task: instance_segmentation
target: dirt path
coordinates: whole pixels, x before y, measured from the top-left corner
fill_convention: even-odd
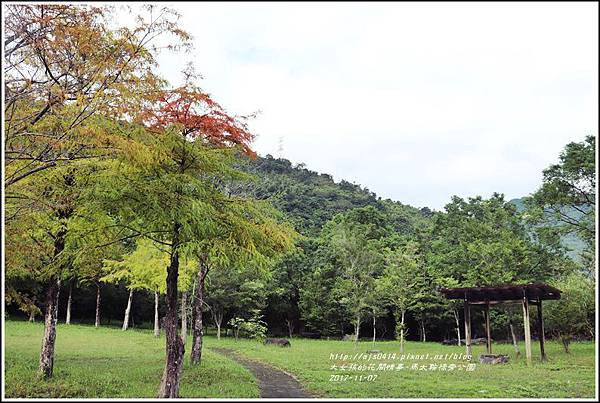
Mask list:
[[[214,351],[230,358],[239,363],[250,370],[259,381],[260,397],[265,398],[309,398],[314,397],[303,389],[298,381],[288,374],[267,364],[246,358],[240,355],[233,350],[224,348],[210,348]]]

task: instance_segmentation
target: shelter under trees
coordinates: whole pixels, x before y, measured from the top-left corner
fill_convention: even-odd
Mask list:
[[[464,300],[465,342],[467,355],[471,355],[471,306],[483,306],[485,310],[485,323],[488,355],[492,353],[490,322],[490,306],[501,304],[521,304],[523,308],[523,315],[526,353],[527,363],[531,364],[531,338],[529,305],[537,305],[538,325],[538,330],[542,362],[546,360],[544,328],[542,305],[542,300],[555,300],[560,299],[561,293],[558,289],[543,283],[535,283],[524,285],[509,285],[485,287],[444,288],[439,291],[448,299],[460,299]]]

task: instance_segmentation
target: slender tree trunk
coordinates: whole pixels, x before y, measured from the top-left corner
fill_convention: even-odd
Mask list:
[[[179,394],[179,387],[185,349],[182,339],[178,334],[178,319],[177,300],[178,292],[177,287],[179,263],[179,254],[177,248],[179,228],[176,226],[173,239],[174,246],[171,254],[170,263],[167,272],[167,292],[166,296],[167,310],[165,317],[166,353],[166,362],[158,395],[159,398],[177,398]]]
[[[181,335],[183,343],[185,346],[187,339],[187,290],[186,292],[182,292],[182,296],[181,317]]]
[[[35,322],[35,311],[33,310],[31,310],[29,314],[29,322]]]
[[[372,341],[373,347],[375,346],[376,336],[376,319],[374,311],[373,313],[373,337]]]
[[[288,318],[287,317],[286,322],[288,330],[289,337],[291,340],[293,332],[294,328],[293,320],[292,320]]]
[[[154,336],[159,338],[160,334],[159,313],[159,292],[155,291],[155,306],[154,327]]]
[[[42,346],[39,363],[39,372],[44,378],[48,378],[52,377],[53,371],[54,355],[54,351],[56,335],[56,315],[57,311],[56,306],[58,302],[58,292],[59,284],[56,279],[51,279],[46,294],[46,307],[44,327],[44,334],[42,342]]]
[[[426,339],[425,328],[424,324],[424,320],[420,320],[419,323],[419,324],[420,341],[425,343]]]
[[[217,322],[216,320],[217,332],[217,339],[220,340],[221,336],[221,330],[222,318],[221,316]]]
[[[69,292],[67,304],[66,318],[65,323],[66,325],[70,325],[71,321],[71,317],[72,297],[72,280],[69,285]]]
[[[356,316],[355,333],[355,345],[357,345],[359,337],[360,325],[361,321],[360,314]]]
[[[201,360],[203,339],[203,313],[202,309],[204,301],[203,300],[204,295],[205,279],[208,272],[208,267],[205,260],[203,258],[199,266],[193,302],[194,316],[192,349],[191,354],[191,364],[194,365],[200,364]],[[218,338],[220,338],[220,322],[218,328]]]
[[[131,308],[133,294],[133,290],[130,290],[128,301],[125,312],[122,328],[123,331],[127,330],[129,325],[129,320]]]
[[[400,353],[403,353],[404,351],[404,339],[405,331],[404,327],[405,321],[405,310],[402,310],[401,313],[401,321],[400,340]]]
[[[196,282],[193,282],[192,285],[192,290],[191,294],[192,298],[192,302],[191,317],[192,326],[189,326],[189,327],[188,331],[190,336],[193,336],[193,325],[195,322],[195,315],[193,306],[193,302],[196,294],[195,288],[196,286]]]
[[[520,350],[518,345],[516,336],[514,330],[513,325],[511,320],[509,318],[509,327],[513,344],[513,345],[515,352],[515,358],[518,358],[520,355]]]
[[[100,318],[101,300],[100,285],[96,283],[97,287],[96,306],[95,324],[95,328],[100,326]]]
[[[62,282],[60,278],[57,281],[57,291],[55,309],[56,311],[54,316],[55,326],[58,322],[58,316],[59,300],[61,284]]]
[[[455,319],[456,324],[457,338],[458,342],[458,346],[461,346],[461,339],[460,324],[458,311],[455,308],[453,311]]]

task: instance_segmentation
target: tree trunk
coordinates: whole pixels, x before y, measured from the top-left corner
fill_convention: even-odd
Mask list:
[[[421,331],[421,340],[422,342],[426,342],[426,335],[425,330],[424,321],[423,319],[420,323]]]
[[[129,319],[132,301],[133,294],[133,290],[130,290],[128,301],[125,312],[122,328],[123,331],[127,330],[129,323]]]
[[[183,343],[185,346],[187,339],[187,290],[186,292],[182,292],[182,296],[181,317],[181,335]]]
[[[32,309],[29,314],[29,322],[35,322],[35,311]]]
[[[217,331],[217,339],[220,340],[221,336],[221,323],[220,319],[217,323],[216,321]]]
[[[518,345],[516,336],[514,330],[513,325],[511,320],[509,318],[509,327],[515,352],[515,358],[518,358],[520,355],[520,350]]]
[[[69,288],[69,292],[67,306],[65,325],[70,325],[71,320],[71,316],[72,296],[72,282],[70,282]]]
[[[406,311],[402,310],[401,315],[401,321],[400,340],[400,353],[403,353],[404,351],[404,337],[405,331],[404,327],[405,321],[405,312]]]
[[[155,290],[155,306],[154,327],[154,336],[159,338],[160,334],[159,315],[159,292]]]
[[[287,320],[286,318],[286,322],[288,330],[289,337],[291,340],[293,334],[294,326],[293,320],[292,320],[288,318]]]
[[[58,300],[60,288],[60,278],[53,278],[50,281],[46,294],[46,308],[44,324],[44,333],[42,341],[39,364],[39,373],[45,378],[51,378],[53,373],[54,354],[56,334],[56,329],[58,313]],[[61,225],[54,237],[54,244],[53,257],[56,258],[59,254],[63,252],[65,245],[65,240],[68,230],[65,219],[66,220],[72,216],[74,208],[67,203],[60,208],[56,212],[55,218],[60,219]],[[64,176],[65,183],[68,187],[74,185],[74,177],[70,174]]]
[[[56,306],[58,302],[58,282],[56,279],[52,279],[47,290],[46,297],[46,307],[44,327],[44,334],[42,342],[42,346],[39,363],[39,373],[45,378],[51,378],[53,373],[54,351],[56,334],[56,315],[57,311]]]
[[[570,354],[570,350],[569,347],[571,339],[571,337],[567,335],[561,335],[559,332],[559,338],[563,346],[565,353]]]
[[[374,312],[373,314],[373,337],[372,341],[373,347],[375,346],[376,336],[376,318]]]
[[[217,328],[217,339],[220,340],[221,334],[221,327],[223,316],[223,312],[215,308],[214,308],[212,309],[211,310],[211,314]]]
[[[55,324],[55,326],[58,322],[58,316],[59,300],[61,284],[62,283],[60,277],[57,281],[57,290],[56,299],[55,310],[56,310],[54,318]]]
[[[359,336],[360,326],[361,321],[360,314],[356,316],[355,333],[355,345],[357,345]]]
[[[179,393],[179,388],[185,348],[182,339],[178,334],[177,285],[178,280],[179,256],[177,248],[178,238],[178,227],[176,226],[173,239],[174,246],[171,254],[170,263],[167,272],[167,292],[166,296],[167,308],[164,327],[166,336],[166,362],[158,394],[158,398],[177,398]]]
[[[192,326],[189,326],[188,331],[190,336],[193,336],[193,325],[195,321],[195,315],[194,310],[193,303],[196,293],[195,289],[196,285],[196,282],[192,282],[192,290],[191,294],[192,298],[192,307],[190,311],[191,317],[190,317],[192,324]]]
[[[191,356],[191,364],[194,365],[200,364],[201,360],[203,339],[203,313],[202,309],[204,301],[203,301],[205,282],[205,278],[208,272],[208,267],[205,261],[203,259],[200,263],[197,278],[197,283],[195,289],[195,294],[193,298],[194,321],[193,326],[193,336]],[[218,337],[220,337],[220,322],[217,328],[219,328]]]
[[[95,328],[100,326],[100,312],[101,300],[100,285],[96,283],[97,287],[96,306],[95,324]]]
[[[458,346],[461,346],[461,341],[460,324],[458,311],[455,308],[453,311],[455,319],[456,324],[457,338],[458,342]]]

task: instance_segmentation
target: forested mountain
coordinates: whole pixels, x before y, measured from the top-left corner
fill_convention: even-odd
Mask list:
[[[336,183],[330,174],[320,173],[307,169],[304,164],[293,165],[289,160],[266,155],[246,162],[245,170],[255,175],[257,181],[253,186],[254,195],[259,198],[269,198],[276,207],[286,214],[288,218],[299,232],[307,236],[316,236],[324,224],[336,214],[358,207],[372,206],[383,212],[389,214],[397,230],[402,231],[409,231],[409,227],[412,223],[425,219],[433,214],[429,208],[418,209],[389,199],[383,200],[367,188],[342,180]]]

